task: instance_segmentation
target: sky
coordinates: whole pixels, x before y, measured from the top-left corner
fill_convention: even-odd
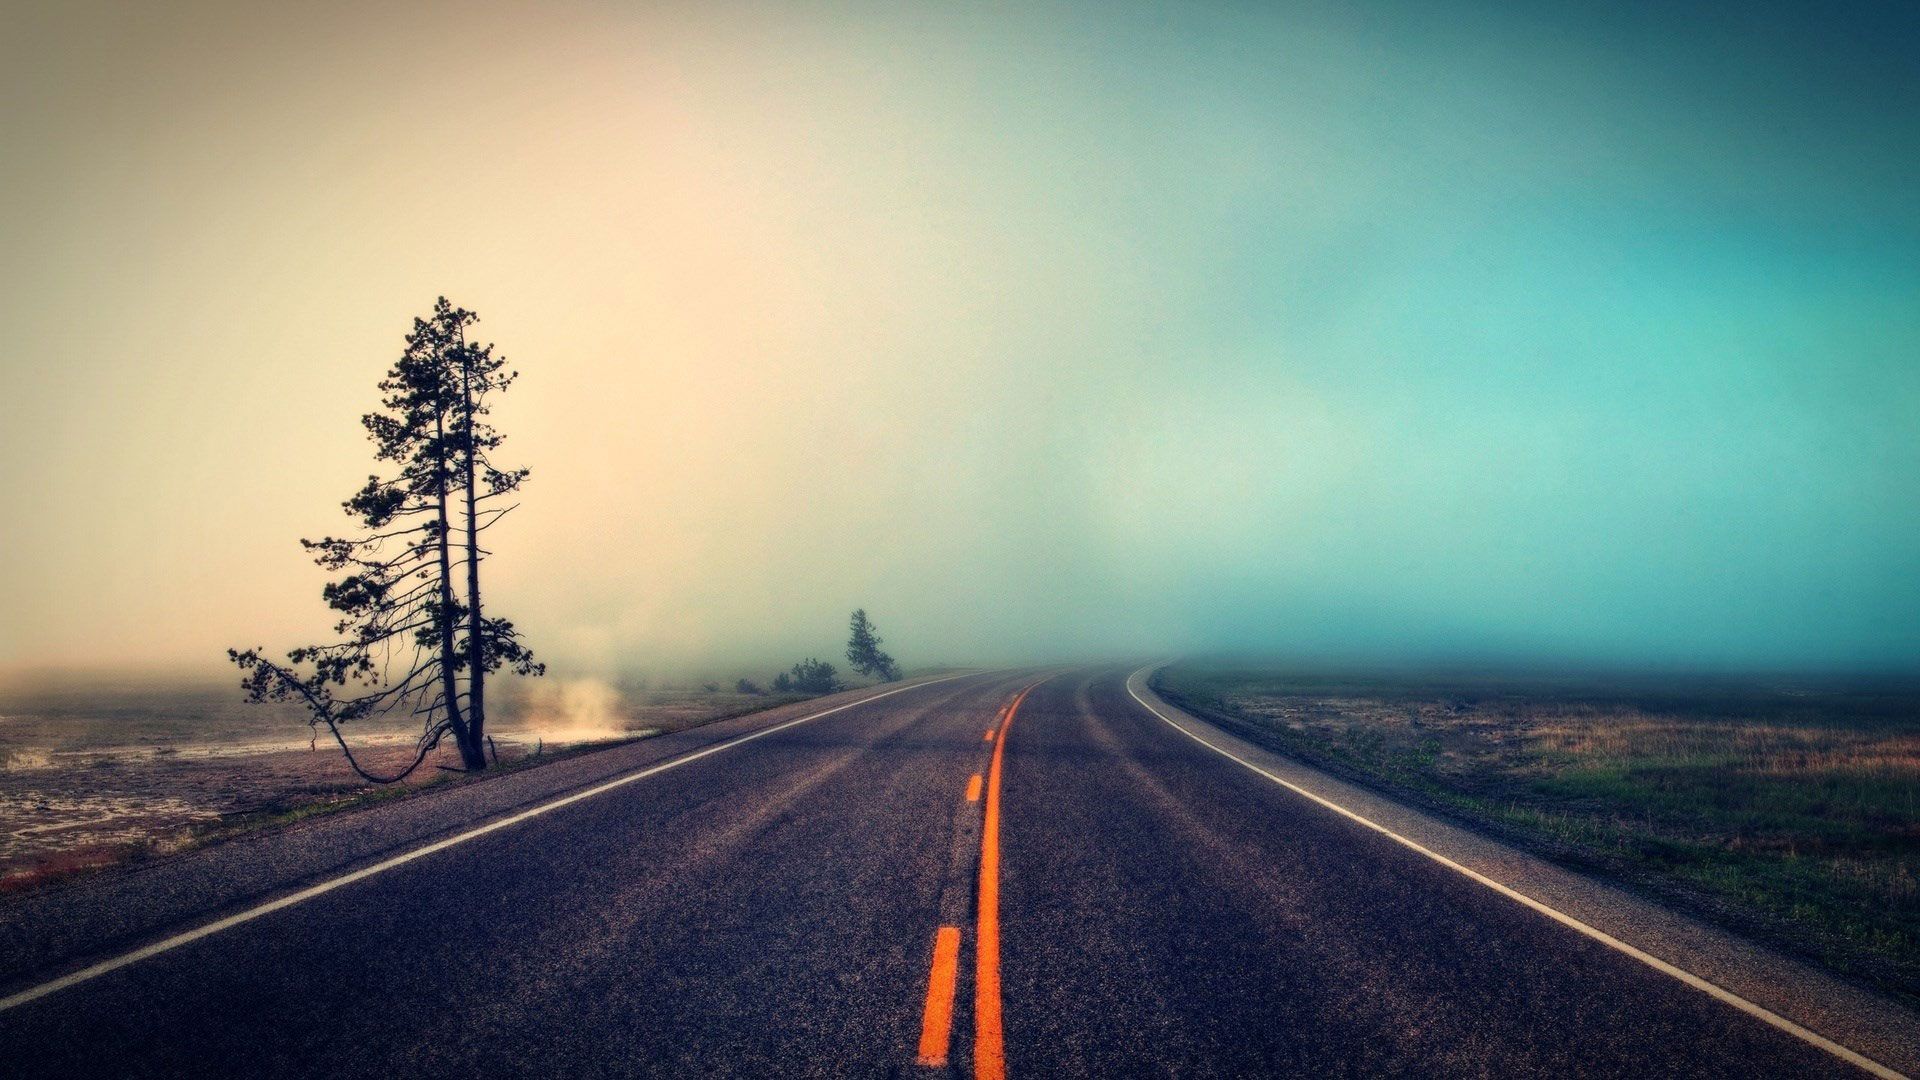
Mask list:
[[[374,466],[358,422],[413,318],[443,294],[469,309],[523,377],[497,411],[509,460],[534,469],[521,508],[496,531],[488,599],[560,673],[610,675],[837,654],[848,609],[864,605],[907,666],[1230,650],[1369,661],[1446,657],[1556,663],[1915,670],[1920,651],[1920,15],[1908,5],[894,4],[27,5],[10,15],[0,66],[0,673],[119,665],[215,671],[228,645],[290,646],[325,634],[321,581],[295,540],[342,529],[338,505]]]

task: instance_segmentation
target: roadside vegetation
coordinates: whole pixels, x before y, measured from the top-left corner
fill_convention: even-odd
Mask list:
[[[778,673],[771,684],[775,693],[797,693],[807,695],[821,695],[831,693],[842,687],[837,670],[830,662],[809,658],[796,663],[789,671]]]
[[[1357,679],[1246,666],[1180,664],[1157,675],[1154,688],[1168,700],[1257,743],[1463,821],[1547,857],[1615,880],[1915,1002],[1920,1000],[1920,686],[1660,678],[1573,681],[1479,678]]]
[[[849,638],[846,650],[847,660],[855,672],[879,682],[897,682],[902,676],[900,667],[891,656],[879,648],[884,642],[864,609],[855,609],[849,616]],[[818,695],[831,693],[847,688],[833,663],[815,658],[806,658],[795,664],[791,669],[776,674],[770,683],[773,692]],[[743,692],[753,683],[744,679],[739,682]]]

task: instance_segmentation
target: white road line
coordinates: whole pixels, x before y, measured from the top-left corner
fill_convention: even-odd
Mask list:
[[[5,1011],[212,935],[493,832],[792,727],[897,694],[981,673],[974,672],[937,678],[877,694],[747,734],[665,762],[653,765],[356,870],[26,989],[0,1000],[0,1011]]]
[[[1140,705],[1190,739],[1301,796],[1356,823],[1374,831],[1589,938],[1610,947],[1875,1076],[1891,1080],[1909,1080],[1904,1075],[1757,1004],[1492,879],[1382,825],[1280,777],[1211,742],[1161,712],[1136,691],[1133,683],[1153,668],[1149,666],[1133,673],[1126,682],[1127,691]]]

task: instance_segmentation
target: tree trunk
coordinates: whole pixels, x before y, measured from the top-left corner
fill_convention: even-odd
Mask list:
[[[478,530],[476,512],[476,464],[477,448],[475,407],[471,385],[473,357],[461,334],[465,520],[467,549],[468,641],[469,691],[467,720],[470,734],[477,748],[485,740],[485,706],[484,685],[486,670],[479,572]]]
[[[457,652],[453,624],[454,596],[449,542],[451,526],[448,504],[449,479],[445,462],[445,426],[443,410],[436,422],[437,449],[436,484],[438,531],[439,587],[442,609],[440,622],[442,683],[449,723],[460,751],[464,767],[471,772],[485,770],[486,762],[482,746],[464,721],[460,710],[456,672]]]

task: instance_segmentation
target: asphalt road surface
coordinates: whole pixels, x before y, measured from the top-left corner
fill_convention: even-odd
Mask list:
[[[923,685],[778,730],[478,835],[0,1010],[0,1076],[1215,1076],[1310,1075],[1861,1076],[1859,1069],[1293,794],[1184,736],[1133,699],[1121,669],[979,674]]]

